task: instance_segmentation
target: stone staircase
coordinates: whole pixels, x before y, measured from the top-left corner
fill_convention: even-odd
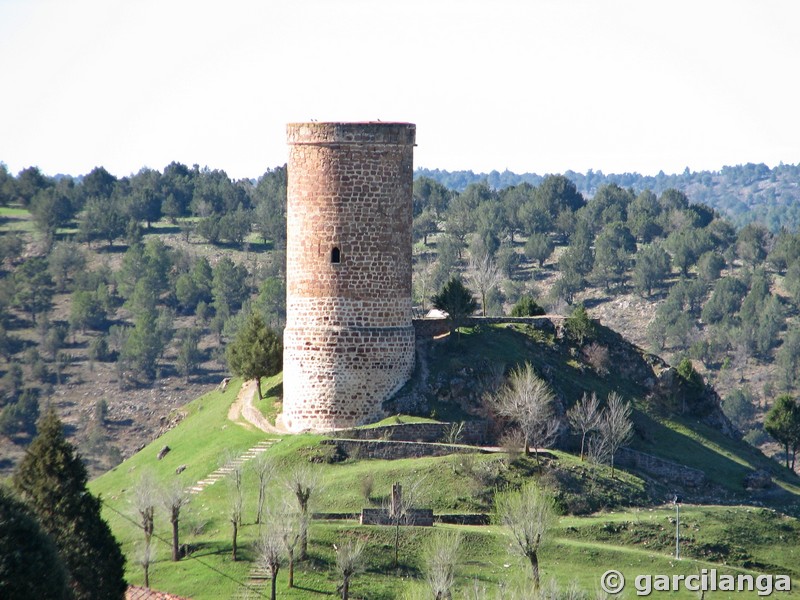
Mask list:
[[[253,567],[248,575],[246,582],[246,587],[241,585],[233,596],[233,600],[252,600],[269,597],[269,587],[271,584],[271,578],[266,568],[256,563]]]
[[[188,494],[193,495],[199,494],[207,487],[226,477],[229,474],[237,467],[242,465],[267,450],[275,444],[281,441],[280,439],[267,439],[261,441],[257,444],[242,454],[208,475],[205,479],[200,480],[191,486],[186,490]]]

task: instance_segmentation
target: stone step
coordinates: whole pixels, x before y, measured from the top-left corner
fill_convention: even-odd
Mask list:
[[[207,487],[228,476],[236,467],[241,467],[247,462],[267,450],[275,444],[281,441],[281,439],[267,439],[259,442],[254,446],[210,474],[204,479],[200,480],[185,490],[191,494],[197,494],[203,491]]]

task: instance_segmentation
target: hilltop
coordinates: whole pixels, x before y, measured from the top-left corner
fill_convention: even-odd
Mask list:
[[[332,436],[264,434],[244,421],[229,422],[229,410],[242,382],[234,379],[226,391],[211,392],[184,407],[185,417],[176,427],[92,483],[92,491],[104,497],[107,517],[129,558],[128,576],[131,583],[141,583],[141,569],[135,562],[138,537],[131,498],[139,476],[149,470],[163,486],[178,482],[187,489],[235,457],[262,443],[277,468],[268,485],[270,503],[279,503],[285,489],[283,482],[298,463],[316,468],[321,479],[313,508],[322,518],[312,521],[310,559],[298,566],[295,591],[286,591],[285,570],[278,579],[284,597],[309,598],[318,593],[334,594],[333,545],[351,537],[367,539],[367,572],[355,578],[353,593],[360,597],[395,599],[422,587],[424,540],[448,531],[461,532],[463,543],[457,587],[466,593],[475,579],[493,595],[499,582],[524,581],[524,565],[510,553],[502,527],[445,525],[402,528],[399,569],[392,568],[392,528],[359,525],[342,517],[385,502],[392,482],[421,487],[419,505],[431,507],[436,515],[491,514],[494,491],[534,479],[555,493],[562,516],[542,560],[545,580],[554,578],[563,589],[574,579],[585,589],[595,589],[599,575],[612,565],[629,574],[640,572],[690,573],[704,567],[726,572],[769,571],[797,575],[792,552],[800,540],[798,521],[780,513],[800,511],[800,480],[743,442],[716,427],[723,422],[713,390],[704,390],[690,410],[681,415],[675,394],[687,392],[662,361],[621,340],[615,332],[599,326],[596,341],[614,347],[614,360],[625,370],[612,379],[597,373],[578,350],[580,346],[555,327],[508,324],[465,327],[459,339],[437,338],[420,340],[421,353],[415,376],[397,400],[416,395],[417,412],[428,417],[397,415],[360,432],[378,438],[373,444],[391,444],[388,430],[447,421],[473,422],[487,416],[479,398],[497,383],[498,371],[491,366],[531,361],[547,378],[564,409],[588,389],[604,395],[614,390],[634,402],[635,437],[632,447],[662,463],[624,467],[612,478],[609,467],[576,457],[573,439],[565,438],[560,445],[571,450],[548,450],[539,464],[506,442],[502,451],[473,454],[468,446],[450,446],[445,455],[391,460],[370,458],[366,446],[358,452],[344,442],[356,432]],[[223,481],[205,487],[184,509],[182,535],[193,557],[170,563],[167,544],[159,544],[156,562],[150,567],[153,587],[197,599],[247,594],[241,584],[256,585],[254,543],[259,533],[254,521],[256,478],[245,464],[244,521],[239,534],[241,561],[230,560],[230,486]],[[683,562],[670,559],[674,549],[674,508],[664,503],[676,492],[684,495]],[[271,419],[280,408],[280,375],[263,382],[268,397],[258,406]],[[744,479],[755,471],[771,472],[774,484],[749,490]],[[169,524],[163,511],[157,515],[156,535],[168,541]],[[689,484],[687,476],[700,469],[706,480]],[[650,470],[672,464],[673,473]],[[165,446],[171,449],[160,461],[155,457]],[[498,423],[489,438],[504,432]]]

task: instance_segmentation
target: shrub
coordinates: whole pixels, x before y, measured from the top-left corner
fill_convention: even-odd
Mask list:
[[[516,317],[538,316],[546,314],[546,311],[537,303],[533,297],[525,295],[511,308],[511,316]]]

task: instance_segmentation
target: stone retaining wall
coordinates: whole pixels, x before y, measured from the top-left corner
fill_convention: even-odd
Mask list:
[[[618,450],[616,457],[616,463],[620,466],[640,469],[665,480],[673,482],[692,488],[696,488],[706,483],[707,479],[705,473],[699,470],[666,460],[646,453],[623,447]]]
[[[423,442],[434,443],[444,443],[449,430],[454,424],[448,423],[400,423],[390,425],[346,430],[337,433],[342,437],[352,439],[362,439]],[[464,421],[459,442],[474,445],[482,445],[486,441],[488,425],[486,421]]]
[[[554,331],[566,318],[558,315],[547,315],[534,317],[513,317],[507,316],[485,317],[476,316],[465,318],[464,326],[474,326],[484,324],[515,324],[528,325],[534,328],[546,331]],[[440,336],[449,332],[449,320],[440,318],[417,318],[412,321],[417,338],[431,338]]]
[[[345,439],[322,440],[321,444],[335,445],[339,451],[350,457],[354,456],[363,459],[375,459],[392,460],[408,458],[417,458],[429,456],[443,456],[460,453],[487,453],[487,451],[477,447],[457,445],[419,442]]]
[[[365,525],[381,525],[386,526],[395,524],[390,517],[388,509],[380,508],[363,508],[360,518],[360,524]],[[434,522],[433,509],[410,509],[405,516],[400,524],[404,526],[433,526]]]

